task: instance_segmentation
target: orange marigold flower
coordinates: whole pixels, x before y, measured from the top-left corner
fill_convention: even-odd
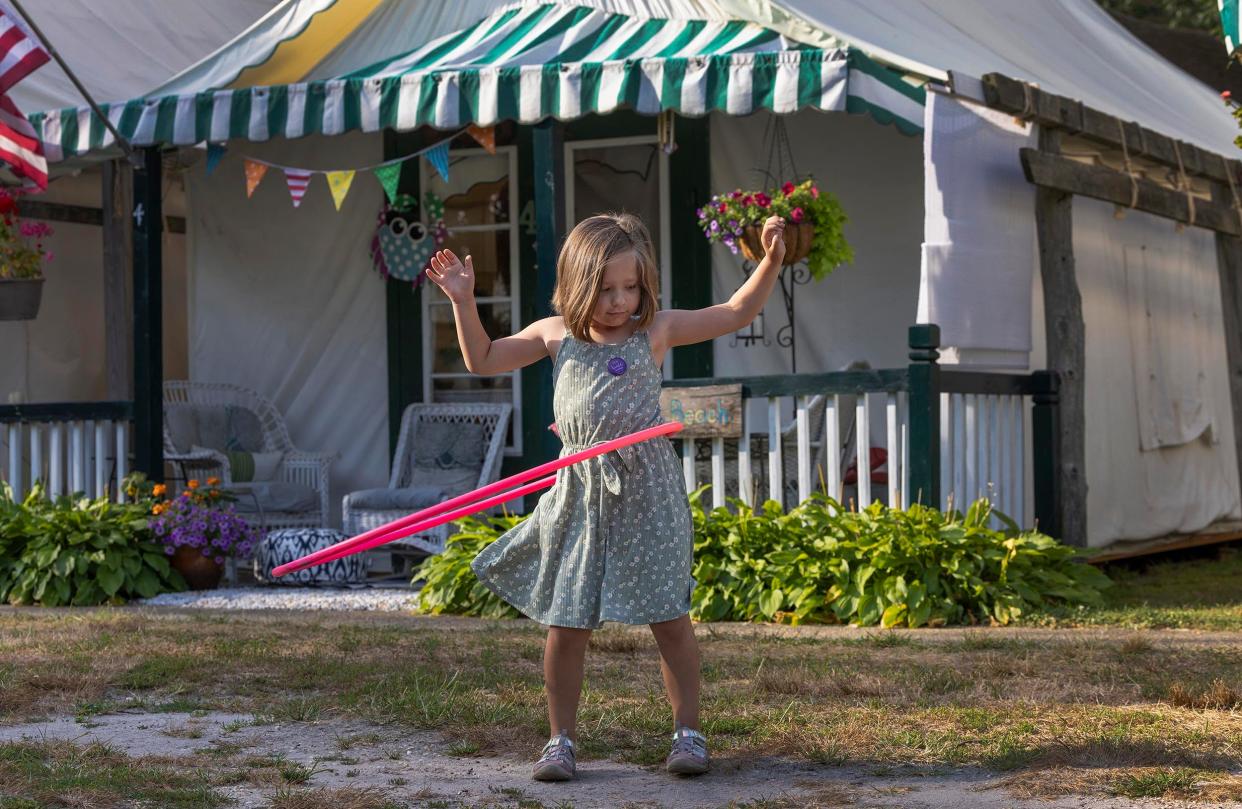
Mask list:
[[[216,486],[220,484],[220,478],[216,477],[209,477],[206,482],[208,486]]]
[[[200,484],[197,480],[190,479],[187,484],[188,488],[192,490],[198,488]]]
[[[152,514],[158,515],[162,513],[165,508],[164,504],[160,503],[154,505],[152,509]]]
[[[217,498],[221,495],[220,491],[216,489],[212,489],[209,493],[211,498]]]
[[[191,496],[192,492],[189,490],[184,490],[181,494],[181,496],[185,498],[189,498]]]
[[[156,484],[153,488],[152,492],[153,496],[160,497],[166,494],[167,488],[165,484]]]

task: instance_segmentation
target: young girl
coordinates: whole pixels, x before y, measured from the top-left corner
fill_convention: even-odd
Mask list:
[[[533,771],[537,780],[570,780],[575,774],[575,726],[586,649],[591,631],[606,621],[649,625],[657,643],[675,727],[667,770],[678,774],[703,774],[709,765],[706,741],[699,729],[699,653],[688,613],[692,588],[692,527],[680,462],[668,439],[659,437],[564,468],[528,519],[479,553],[471,566],[482,582],[504,600],[549,629],[543,656],[551,737]],[[659,400],[662,362],[670,348],[701,342],[739,330],[756,318],[773,289],[784,255],[783,220],[771,216],[762,227],[763,261],[728,302],[697,310],[658,310],[658,274],[649,233],[636,216],[607,213],[584,220],[571,231],[559,256],[552,307],[559,315],[536,321],[512,336],[492,341],[484,331],[475,303],[472,258],[462,263],[450,250],[436,252],[426,273],[452,301],[459,342],[469,371],[484,375],[503,373],[552,357],[555,424],[566,454],[661,423]]]

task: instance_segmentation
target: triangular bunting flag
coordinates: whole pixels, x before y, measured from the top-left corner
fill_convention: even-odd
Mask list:
[[[263,163],[247,159],[244,166],[247,188],[247,198],[251,197],[254,191],[268,170],[268,165]]]
[[[448,158],[449,144],[447,140],[428,150],[424,153],[429,163],[433,166],[444,181],[447,182],[449,177],[449,165]]]
[[[308,187],[312,174],[310,170],[291,168],[285,168],[286,180],[292,199],[294,208],[299,207]]]
[[[352,183],[356,173],[355,170],[327,171],[326,176],[336,208],[339,211]]]
[[[481,127],[475,124],[472,124],[467,127],[468,134],[486,150],[490,154],[495,155],[495,131],[494,127]]]
[[[209,177],[225,154],[226,149],[223,145],[210,143],[207,145],[206,168],[206,173]]]
[[[379,166],[373,170],[375,175],[381,184],[384,190],[390,204],[394,203],[398,190],[399,182],[403,163],[392,163],[394,164]]]

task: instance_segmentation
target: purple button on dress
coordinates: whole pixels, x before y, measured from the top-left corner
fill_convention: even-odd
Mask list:
[[[624,358],[618,356],[610,359],[607,364],[608,371],[615,376],[619,376],[625,373],[627,369],[627,364]]]

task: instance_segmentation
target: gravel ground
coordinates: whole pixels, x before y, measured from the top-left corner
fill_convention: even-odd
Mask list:
[[[406,585],[396,587],[364,587],[352,588],[244,586],[178,593],[167,593],[138,601],[141,605],[238,610],[284,610],[288,609],[342,611],[409,611],[414,608],[417,592]]]

